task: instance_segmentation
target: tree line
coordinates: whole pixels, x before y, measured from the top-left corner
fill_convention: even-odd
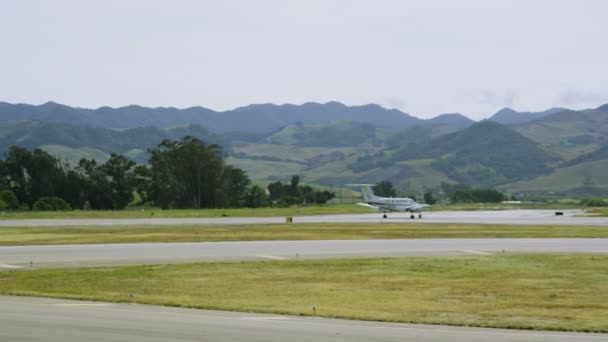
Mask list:
[[[83,157],[75,168],[38,148],[32,151],[13,145],[4,160],[0,160],[0,209],[66,210],[71,208],[120,210],[133,201],[135,193],[141,198],[140,202],[163,208],[196,208],[261,207],[276,204],[323,204],[333,197],[333,193],[318,191],[309,186],[296,185],[297,193],[288,192],[290,196],[295,194],[298,200],[285,200],[270,190],[271,196],[261,187],[252,183],[245,171],[225,163],[221,147],[189,136],[177,141],[165,140],[155,148],[148,150],[149,160],[146,165],[138,164],[119,154],[112,154],[108,160],[102,163]]]

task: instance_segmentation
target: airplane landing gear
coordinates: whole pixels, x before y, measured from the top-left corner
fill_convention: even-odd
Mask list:
[[[387,218],[387,214],[385,212],[383,215],[383,219],[386,219]]]
[[[410,217],[411,219],[415,219],[415,217],[413,213],[412,213]]]
[[[421,213],[419,213],[418,218],[421,219],[422,217]]]

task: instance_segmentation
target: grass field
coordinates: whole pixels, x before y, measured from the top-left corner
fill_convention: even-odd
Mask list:
[[[608,215],[608,208],[593,208],[590,212],[591,215],[594,216],[600,216],[607,217]]]
[[[324,224],[304,224],[213,226],[151,226],[147,225],[137,226],[99,226],[65,227],[8,227],[0,228],[0,245],[38,245],[61,244],[122,243],[149,242],[190,242],[213,241],[308,240],[395,239],[436,238],[600,238],[608,238],[608,231],[607,227],[591,226],[527,226],[444,224],[421,224],[417,223],[407,224],[392,223],[372,224],[328,223]]]
[[[0,272],[0,293],[5,294],[123,302],[133,302],[199,308],[304,315],[311,315],[314,304],[318,316],[371,320],[509,328],[608,332],[608,256],[576,255],[497,255],[493,256],[397,258],[300,261],[281,261],[111,267],[79,269],[55,269]]]
[[[104,210],[43,211],[12,211],[0,212],[0,219],[57,219],[102,218],[198,218],[221,217],[257,217],[290,216],[322,215],[341,214],[372,213],[379,211],[352,203],[333,205],[278,208],[249,208],[227,209],[175,209],[165,210],[157,208],[146,209]],[[464,203],[462,204],[436,205],[432,207],[430,211],[465,210],[497,210],[520,209],[557,209],[580,208],[579,203],[534,203],[512,204],[490,203]],[[353,199],[356,201],[361,199]]]
[[[83,210],[61,211],[25,211],[5,212],[0,215],[0,219],[42,219],[65,218],[138,218],[197,218],[220,217],[257,217],[290,216],[320,215],[335,214],[368,213],[374,211],[365,207],[352,204],[346,204],[342,205],[313,206],[299,207],[277,208],[249,208],[227,209],[176,209],[164,210],[156,208],[141,210],[119,210],[115,211],[105,210]]]

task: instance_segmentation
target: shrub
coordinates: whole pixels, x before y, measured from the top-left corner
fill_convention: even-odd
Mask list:
[[[0,203],[4,204],[0,204],[0,208],[3,209],[16,210],[19,206],[19,202],[17,198],[13,192],[9,190],[4,190],[0,191]]]
[[[582,206],[597,207],[604,207],[608,206],[608,202],[605,200],[597,198],[585,198],[580,201]]]
[[[71,210],[70,206],[67,202],[62,199],[58,197],[41,197],[34,205],[32,210],[43,211],[56,211]]]

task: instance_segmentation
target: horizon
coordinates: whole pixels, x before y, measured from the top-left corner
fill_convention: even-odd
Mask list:
[[[443,115],[461,115],[473,121],[478,122],[489,119],[494,115],[503,110],[512,110],[518,113],[530,113],[543,112],[554,109],[558,109],[579,111],[596,109],[608,103],[603,103],[593,107],[577,108],[569,108],[554,106],[536,111],[532,111],[522,110],[510,107],[503,107],[481,118],[473,118],[465,113],[453,112],[448,112],[436,114],[428,117],[422,117],[415,114],[403,111],[397,108],[388,108],[376,103],[369,103],[358,105],[351,105],[338,101],[329,101],[322,103],[321,102],[309,101],[300,104],[290,103],[253,103],[224,110],[218,110],[202,105],[197,105],[185,107],[169,106],[149,106],[131,103],[127,105],[115,106],[104,105],[95,107],[82,107],[51,100],[37,104],[21,102],[11,102],[4,100],[0,100],[1,103],[12,105],[19,105],[42,106],[48,104],[54,104],[68,107],[76,109],[93,110],[104,108],[118,109],[132,107],[136,107],[154,109],[171,109],[184,110],[198,108],[209,110],[219,113],[223,113],[253,106],[271,105],[276,106],[302,106],[308,104],[326,105],[332,103],[336,103],[348,107],[378,106],[386,110],[395,110],[418,119],[425,120],[430,120]]]

